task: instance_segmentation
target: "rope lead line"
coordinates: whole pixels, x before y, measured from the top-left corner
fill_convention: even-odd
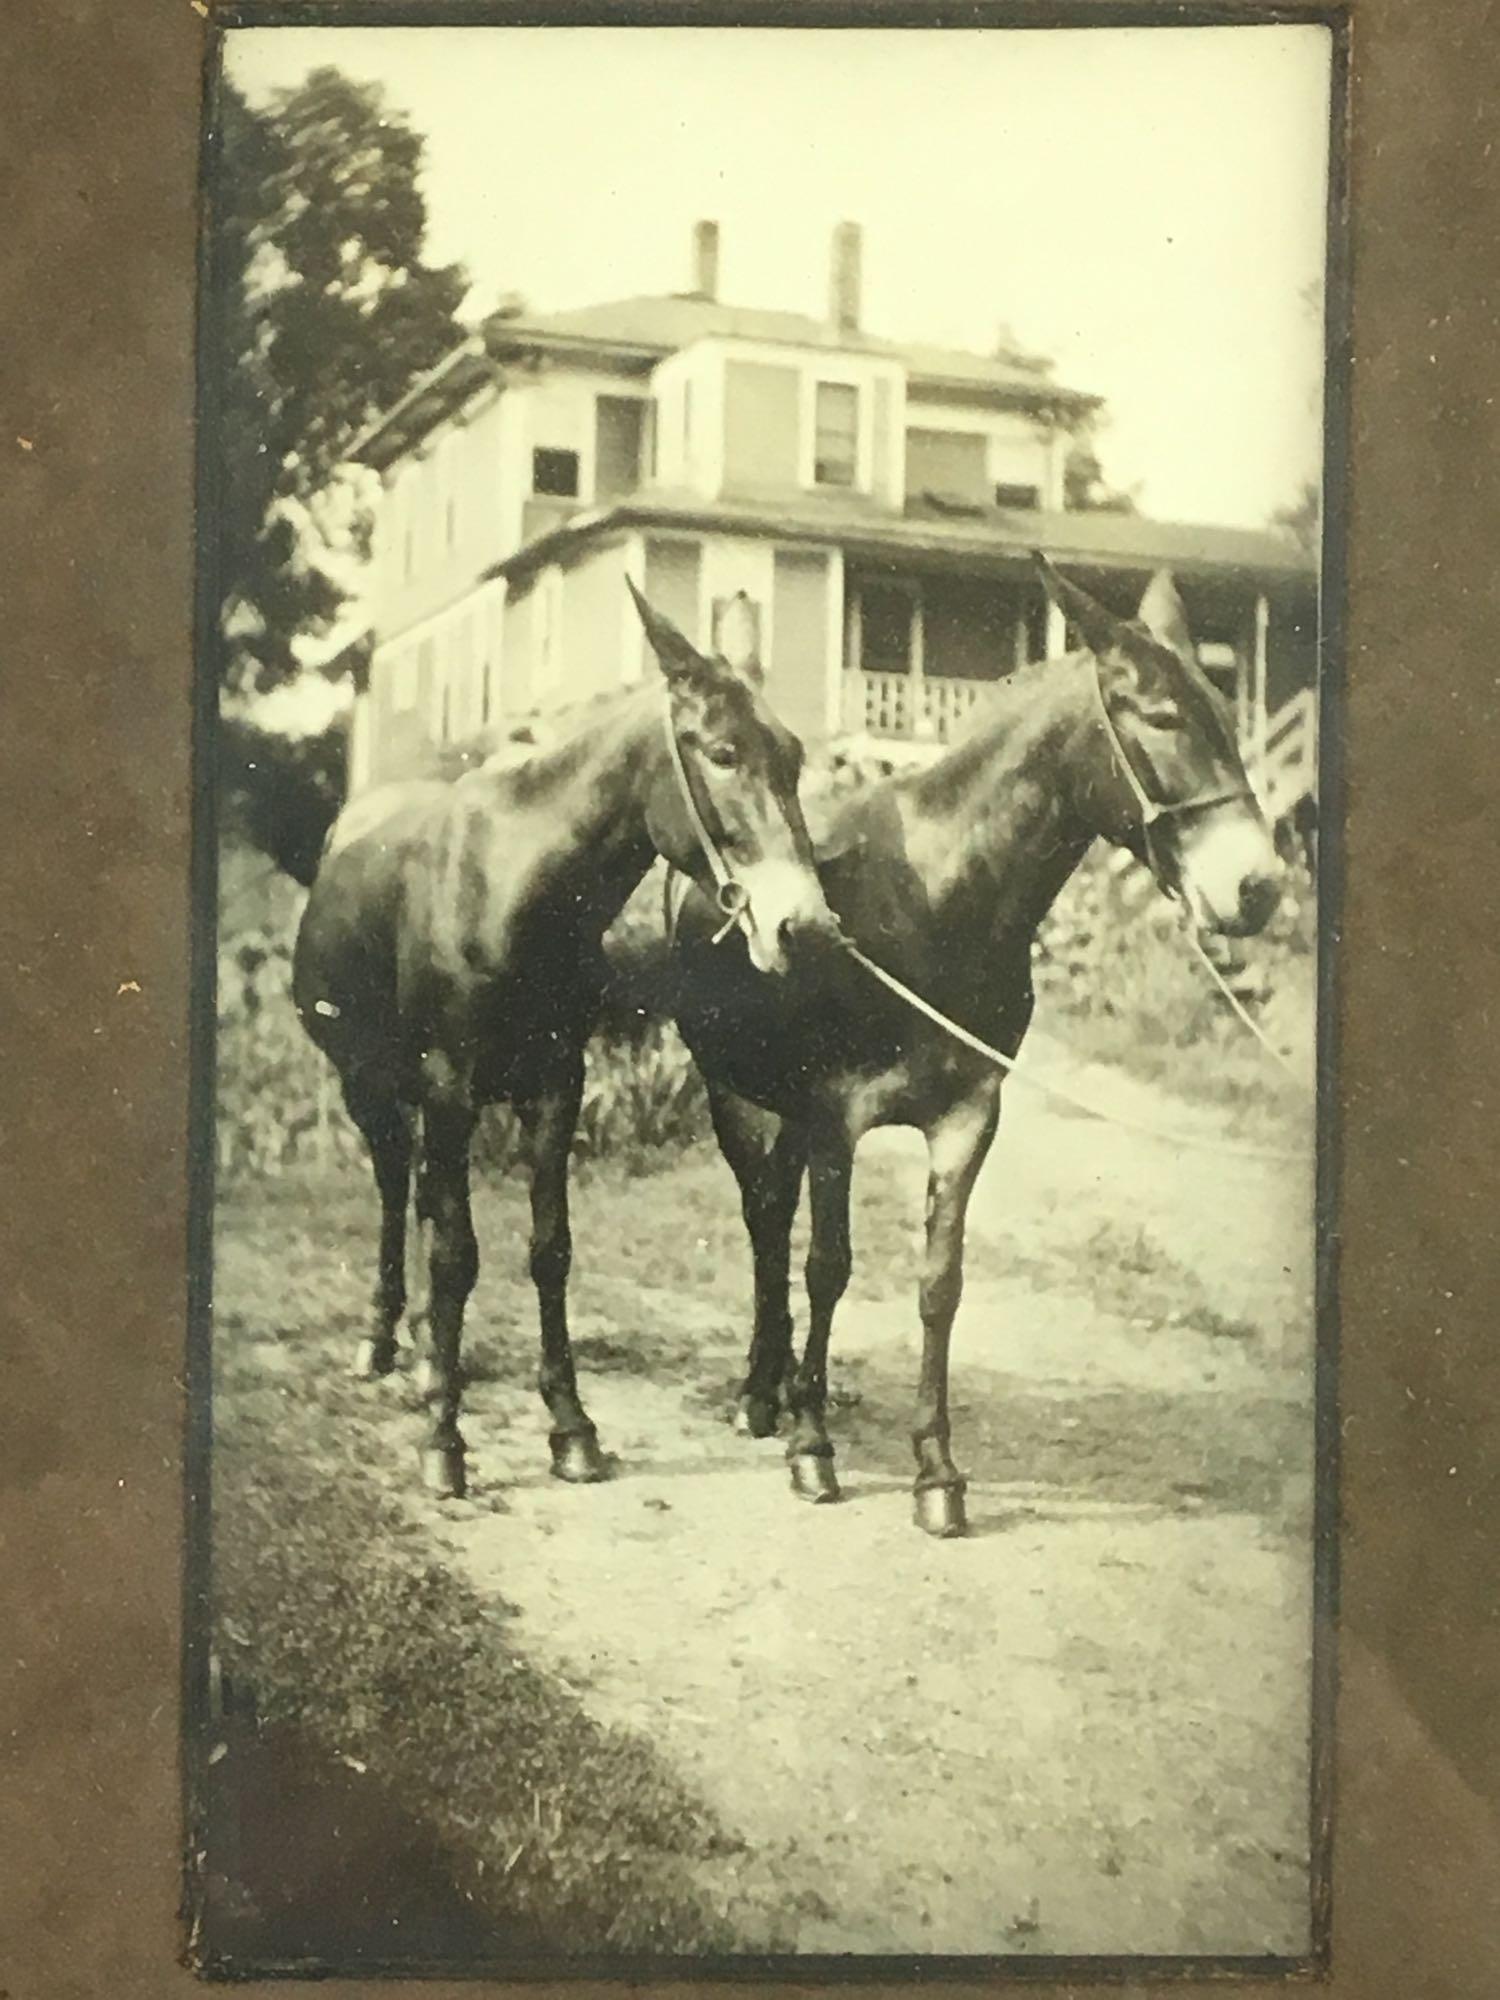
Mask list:
[[[1152,1123],[1099,1109],[1078,1097],[1032,1066],[1020,1064],[949,1018],[847,941],[846,953],[882,985],[961,1044],[1024,1083],[1028,1083],[1078,1113],[1099,1122],[1114,1125],[1162,1143],[1234,1157],[1283,1162],[1305,1162],[1313,1156],[1309,1148],[1267,1148],[1208,1138],[1163,1128]]]

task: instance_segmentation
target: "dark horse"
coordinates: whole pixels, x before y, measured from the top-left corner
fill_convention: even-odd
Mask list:
[[[1148,864],[1163,890],[1182,899],[1202,928],[1249,935],[1265,925],[1279,898],[1279,868],[1270,833],[1251,793],[1227,712],[1197,665],[1171,576],[1154,578],[1135,622],[1119,619],[1037,557],[1044,581],[1087,649],[1022,670],[999,685],[971,734],[923,771],[878,782],[843,804],[819,853],[823,888],[849,942],[967,1029],[1014,1056],[1032,1016],[1031,943],[1040,922],[1096,837],[1112,840]],[[748,977],[742,952],[707,950],[713,911],[693,892],[682,909],[674,940],[673,1011],[708,1084],[718,1141],[738,1180],[754,1261],[754,1331],[736,1424],[757,1437],[774,1430],[784,1394],[794,1422],[788,1452],[795,1491],[814,1501],[838,1497],[825,1415],[831,1319],[850,1275],[849,1201],[854,1148],[864,1131],[893,1123],[921,1128],[929,1147],[925,1259],[919,1296],[924,1348],[913,1428],[917,1523],[937,1536],[964,1533],[964,1482],[949,1453],[948,1342],[961,1291],[966,1205],[998,1126],[1001,1078],[995,1066],[922,1017],[849,958],[822,952],[775,986]],[[809,1329],[800,1365],[794,1364],[789,1298],[790,1234],[805,1170],[810,1178]]]
[[[408,1200],[415,1165],[417,1218],[430,1230],[427,1395],[433,1418],[422,1470],[436,1492],[465,1491],[464,1445],[459,1430],[461,1325],[479,1265],[469,1193],[469,1148],[479,1108],[503,1100],[515,1105],[528,1143],[533,1227],[529,1259],[541,1309],[541,1392],[551,1416],[553,1472],[570,1481],[602,1478],[607,1464],[577,1391],[565,1309],[571,1257],[567,1177],[583,1082],[584,1051],[604,986],[603,936],[658,855],[718,893],[722,917],[742,928],[754,966],[779,973],[799,937],[832,929],[796,792],[802,749],[762,700],[754,659],[706,658],[631,588],[664,679],[601,701],[566,742],[516,768],[472,771],[455,782],[400,783],[357,798],[332,828],[297,937],[292,985],[302,1023],[339,1072],[346,1104],[368,1144],[383,1209],[372,1330],[355,1357],[355,1373],[380,1376],[394,1367],[397,1327],[406,1308],[405,1257]]]

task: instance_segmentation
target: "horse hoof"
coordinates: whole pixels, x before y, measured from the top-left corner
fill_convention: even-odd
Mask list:
[[[358,1342],[349,1372],[354,1379],[367,1381],[381,1378],[391,1373],[396,1359],[394,1344],[380,1343],[368,1336]]]
[[[776,1433],[778,1412],[775,1402],[766,1398],[746,1397],[741,1400],[733,1419],[733,1429],[737,1435],[757,1439],[771,1437]]]
[[[801,1452],[791,1455],[789,1461],[792,1489],[797,1496],[815,1505],[836,1502],[840,1497],[840,1491],[831,1455]]]
[[[924,1532],[936,1538],[949,1539],[965,1536],[968,1528],[963,1485],[920,1487],[914,1494],[914,1520]]]
[[[593,1433],[565,1433],[552,1435],[552,1476],[570,1483],[598,1483],[610,1477],[609,1463]]]
[[[421,1468],[424,1487],[436,1497],[463,1498],[466,1492],[465,1452],[462,1443],[423,1447],[421,1454]]]

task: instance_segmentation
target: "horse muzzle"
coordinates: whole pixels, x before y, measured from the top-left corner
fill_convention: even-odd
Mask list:
[[[1243,937],[1259,934],[1270,921],[1281,901],[1283,868],[1267,829],[1258,817],[1242,816],[1208,825],[1184,843],[1178,857],[1180,890],[1198,927],[1226,936]]]
[[[793,959],[805,950],[837,940],[839,925],[811,871],[789,863],[767,862],[742,877],[745,899],[742,919],[751,964],[760,972],[773,975],[786,974]]]

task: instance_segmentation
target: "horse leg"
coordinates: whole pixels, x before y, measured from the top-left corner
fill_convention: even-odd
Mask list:
[[[572,1255],[568,1192],[569,1155],[582,1095],[583,1069],[581,1055],[560,1084],[518,1105],[530,1152],[532,1223],[529,1266],[538,1297],[541,1347],[539,1389],[552,1421],[550,1440],[553,1475],[572,1483],[591,1483],[607,1478],[609,1467],[597,1441],[597,1432],[579,1399],[567,1319],[566,1295]]]
[[[826,1432],[827,1354],[834,1312],[847,1286],[852,1264],[849,1211],[853,1156],[848,1140],[842,1135],[821,1138],[812,1145],[809,1170],[811,1240],[806,1268],[810,1328],[801,1363],[792,1380],[789,1399],[795,1423],[788,1451],[793,1491],[814,1503],[837,1500],[839,1491],[833,1464],[834,1447]]]
[[[746,1372],[733,1425],[743,1436],[766,1437],[775,1433],[781,1394],[792,1363],[792,1323],[789,1300],[790,1237],[806,1158],[806,1139],[799,1129],[729,1091],[710,1089],[710,1106],[718,1144],[739,1185],[743,1215],[751,1243],[754,1277],[754,1319]]]
[[[407,1324],[413,1347],[413,1388],[419,1401],[425,1402],[436,1386],[436,1370],[431,1356],[430,1343],[431,1282],[430,1275],[433,1241],[432,1199],[422,1147],[418,1136],[414,1159],[414,1205],[416,1245],[409,1257]]]
[[[406,1306],[405,1267],[407,1212],[412,1154],[411,1118],[389,1090],[352,1076],[343,1083],[346,1106],[367,1142],[381,1202],[381,1222],[371,1332],[358,1342],[350,1371],[357,1379],[368,1380],[389,1374],[396,1360],[396,1330]]]
[[[934,1537],[953,1537],[966,1533],[965,1482],[951,1458],[948,1401],[948,1361],[951,1330],[962,1293],[962,1260],[966,1209],[980,1168],[992,1142],[998,1119],[998,1090],[988,1085],[980,1096],[959,1103],[928,1128],[929,1178],[926,1207],[926,1250],[920,1292],[923,1344],[920,1380],[912,1437],[917,1464],[914,1506],[916,1523]]]
[[[431,1372],[425,1398],[433,1421],[422,1455],[423,1477],[430,1490],[443,1496],[462,1497],[466,1488],[465,1447],[458,1425],[462,1386],[460,1355],[463,1313],[478,1273],[478,1254],[470,1207],[469,1150],[476,1116],[466,1090],[453,1088],[428,1097],[423,1108],[423,1198],[431,1225],[429,1336]]]

